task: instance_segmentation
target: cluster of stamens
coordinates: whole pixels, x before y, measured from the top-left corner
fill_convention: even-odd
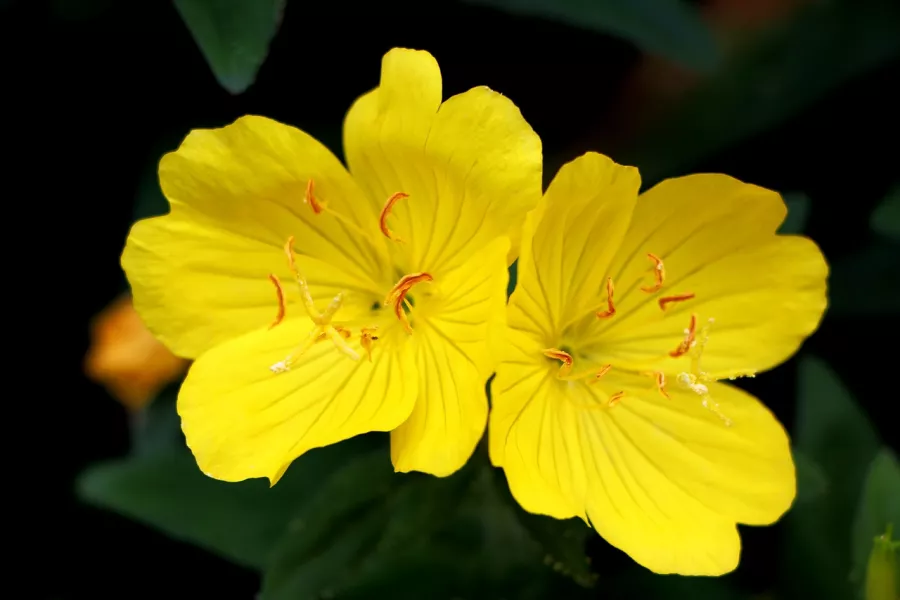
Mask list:
[[[683,338],[676,348],[667,353],[670,358],[678,358],[688,356],[691,360],[690,371],[678,373],[677,382],[700,397],[702,406],[717,415],[727,425],[731,425],[731,420],[722,413],[718,405],[710,396],[709,389],[706,384],[715,380],[701,369],[700,362],[704,350],[709,338],[709,328],[714,321],[712,317],[698,333],[698,317],[696,313],[692,313]],[[585,380],[590,384],[597,381],[611,370],[612,365],[606,364],[599,368],[573,374],[574,360],[569,352],[554,348],[543,349],[544,356],[562,362],[557,374],[557,378],[568,381]],[[642,292],[651,293],[659,292],[664,286],[666,275],[665,266],[661,257],[649,252],[648,257],[653,264],[653,284],[639,287]],[[615,316],[616,310],[614,295],[615,287],[612,277],[606,279],[606,309],[595,312],[597,319],[609,319]],[[662,296],[657,299],[660,310],[666,311],[670,305],[694,299],[696,294],[690,292]],[[653,378],[658,391],[665,399],[671,399],[666,387],[666,377],[664,371],[652,371],[644,374]],[[608,395],[607,406],[612,407],[619,403],[625,395],[625,391],[618,391]]]
[[[342,305],[344,293],[338,293],[324,311],[319,311],[315,305],[306,279],[300,271],[295,261],[293,248],[294,238],[290,236],[284,247],[289,267],[299,287],[305,311],[315,325],[306,338],[283,360],[271,365],[270,370],[275,373],[288,372],[301,356],[317,343],[328,340],[343,354],[353,360],[360,360],[360,355],[348,344],[354,334],[350,328],[332,323],[333,318]],[[412,311],[412,305],[407,296],[411,288],[418,283],[434,281],[429,273],[415,273],[402,277],[389,292],[384,302],[385,306],[390,306],[408,334],[413,331],[405,312]],[[310,207],[314,215],[326,213],[337,218],[363,235],[368,235],[353,222],[334,210],[316,196],[314,182],[310,179],[307,184],[303,201]],[[399,191],[388,199],[381,212],[378,223],[380,231],[389,239],[396,242],[403,241],[388,228],[387,221],[393,207],[400,200],[409,196]],[[276,316],[269,329],[276,327],[284,320],[286,313],[286,296],[279,278],[273,273],[268,276],[275,288],[278,307]],[[373,325],[359,329],[359,343],[371,362],[374,342],[378,340],[378,327]]]

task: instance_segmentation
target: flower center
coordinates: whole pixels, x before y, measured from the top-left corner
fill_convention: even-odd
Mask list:
[[[299,358],[315,344],[329,339],[337,349],[352,360],[359,360],[360,356],[348,343],[355,333],[348,327],[331,323],[343,302],[344,292],[338,293],[324,311],[320,312],[315,305],[306,279],[300,271],[294,258],[293,243],[295,239],[291,235],[284,247],[290,269],[298,284],[305,311],[315,325],[308,336],[283,360],[269,367],[275,373],[282,373],[290,370]],[[434,281],[429,273],[420,272],[402,276],[389,292],[383,304],[392,307],[395,315],[407,333],[412,334],[413,330],[407,315],[413,311],[413,303],[409,292],[416,284]],[[316,195],[314,181],[310,179],[307,184],[303,203],[309,205],[314,215],[326,214],[335,218],[365,237],[371,235],[352,221],[331,208]],[[401,238],[395,235],[388,226],[387,221],[395,204],[399,201],[409,197],[406,193],[398,192],[389,197],[379,216],[378,223],[380,231],[391,241],[404,242]],[[376,325],[361,327],[358,333],[360,346],[364,349],[371,362],[374,343],[379,339]],[[275,287],[278,306],[278,311],[270,329],[280,324],[286,315],[286,297],[281,283],[276,275],[270,273],[269,278]],[[380,309],[381,303],[375,303],[373,311]]]
[[[722,413],[717,403],[711,398],[707,384],[715,380],[701,369],[701,358],[709,337],[709,329],[715,319],[710,318],[707,324],[698,330],[698,315],[693,313],[680,343],[668,353],[668,357],[676,359],[686,356],[690,357],[690,369],[677,374],[676,381],[685,388],[700,396],[702,406],[714,413],[727,425],[731,425],[731,420]],[[596,383],[613,368],[610,363],[597,366],[598,362],[584,356],[586,363],[595,365],[578,370],[575,359],[568,347],[543,349],[543,355],[561,363],[557,375],[559,379],[571,382],[581,381],[590,384]],[[657,254],[647,253],[652,265],[653,283],[639,287],[642,292],[649,294],[658,294],[665,287],[666,271],[663,260]],[[591,311],[597,319],[608,320],[616,317],[615,285],[612,277],[606,277],[606,302]],[[665,311],[673,304],[691,300],[696,297],[692,291],[670,294],[659,294],[656,299],[660,310]],[[642,373],[652,379],[658,392],[666,399],[670,399],[665,371],[660,370]],[[607,405],[611,408],[620,402],[627,395],[621,390],[608,395]]]

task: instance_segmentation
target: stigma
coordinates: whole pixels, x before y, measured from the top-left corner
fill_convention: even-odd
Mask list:
[[[294,259],[293,243],[294,239],[292,235],[287,241],[284,248],[289,267],[299,287],[305,311],[315,326],[303,341],[282,360],[270,366],[272,373],[283,373],[289,371],[299,358],[316,343],[330,340],[337,350],[352,360],[359,360],[360,356],[348,343],[352,336],[352,331],[346,327],[332,323],[334,317],[343,304],[343,292],[337,294],[323,311],[319,311],[315,304],[306,279],[300,271]],[[269,278],[275,287],[278,304],[278,310],[270,329],[280,324],[284,319],[286,312],[284,291],[277,276],[271,273]],[[371,359],[371,348],[372,336],[370,335],[368,347],[363,343]]]

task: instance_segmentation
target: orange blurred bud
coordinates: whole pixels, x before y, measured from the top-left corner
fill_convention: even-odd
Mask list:
[[[92,320],[90,329],[91,339],[84,366],[87,377],[105,387],[110,394],[131,410],[138,410],[147,404],[160,390],[186,372],[189,361],[177,357],[152,335],[134,310],[130,294],[125,294],[114,301]]]

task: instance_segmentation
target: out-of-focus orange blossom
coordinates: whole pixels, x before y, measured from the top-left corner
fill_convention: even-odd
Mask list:
[[[174,355],[152,335],[135,312],[130,294],[125,294],[112,302],[93,319],[90,328],[91,339],[84,366],[86,375],[92,380],[103,385],[109,393],[130,410],[137,410],[143,407],[164,387],[185,373],[189,362]]]

